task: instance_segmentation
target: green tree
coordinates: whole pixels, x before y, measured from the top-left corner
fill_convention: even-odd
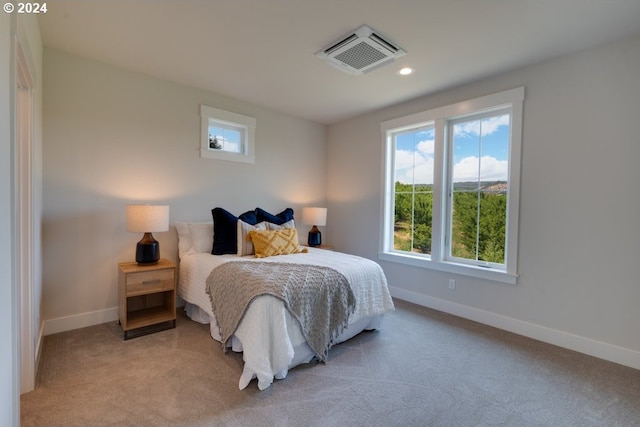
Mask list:
[[[454,192],[453,237],[452,252],[453,256],[469,259],[476,259],[489,262],[504,263],[506,215],[506,195],[501,193],[465,191],[466,192]]]
[[[413,190],[411,185],[406,184],[402,184],[397,181],[395,191],[395,223],[407,221],[411,221],[412,211],[412,201],[413,197],[412,192]]]
[[[394,248],[399,250],[426,253],[431,253],[431,236],[432,214],[433,194],[431,185],[423,184],[412,185],[395,182],[394,235]]]
[[[473,190],[473,186],[477,187],[477,183],[458,183],[454,191],[453,200],[453,218],[452,255],[460,258],[499,263],[505,263],[506,194],[492,191]],[[430,254],[432,241],[433,194],[431,185],[423,184],[412,185],[395,182],[395,208],[394,249]]]
[[[432,217],[433,196],[432,192],[418,192],[414,194],[413,239],[413,249],[418,252],[422,253],[431,254]]]
[[[475,259],[476,255],[476,249],[478,206],[478,192],[473,192],[461,191],[459,192],[454,192],[453,199],[453,219],[452,256],[468,259]]]
[[[481,193],[480,202],[480,224],[479,228],[480,232],[479,241],[479,260],[498,263],[504,263],[505,259],[506,202],[506,195],[498,193]]]
[[[414,226],[413,237],[414,235],[413,246],[414,250],[420,253],[431,254],[431,234],[432,230],[431,225],[423,224],[417,224]]]

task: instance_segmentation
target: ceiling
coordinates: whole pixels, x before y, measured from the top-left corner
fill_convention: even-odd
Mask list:
[[[324,124],[330,124],[376,109],[499,73],[640,33],[640,0],[125,0],[49,0],[47,13],[38,16],[45,46],[178,83],[200,88]],[[390,64],[364,75],[354,76],[333,68],[314,55],[361,25],[368,25],[406,50],[407,54]],[[411,76],[400,77],[396,71],[402,66],[411,66],[416,70]]]

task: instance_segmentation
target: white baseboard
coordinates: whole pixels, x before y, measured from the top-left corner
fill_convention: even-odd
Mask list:
[[[461,317],[504,330],[558,346],[640,370],[640,352],[557,330],[494,313],[433,297],[396,287],[390,287],[391,295],[396,298]]]
[[[38,372],[40,365],[40,358],[42,350],[42,346],[44,337],[44,332],[45,322],[41,321],[38,333],[38,337],[36,342],[35,357],[35,375],[37,379]]]
[[[118,307],[113,307],[107,309],[73,315],[59,318],[46,320],[44,323],[44,336],[49,335],[70,330],[86,327],[118,320]]]

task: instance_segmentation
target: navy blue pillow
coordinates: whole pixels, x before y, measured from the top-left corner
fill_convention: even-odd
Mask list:
[[[257,218],[257,222],[261,222],[265,221],[279,225],[281,225],[288,221],[294,219],[294,210],[291,208],[287,208],[283,211],[275,215],[268,212],[258,207],[255,211]]]
[[[237,223],[238,219],[253,225],[258,223],[255,211],[248,211],[237,217],[221,207],[217,207],[212,210],[214,232],[212,253],[213,255],[232,254],[237,254]]]
[[[237,218],[249,224],[254,225],[258,223],[257,215],[256,215],[255,211],[251,210],[244,213]],[[237,230],[237,223],[236,225],[236,232]]]

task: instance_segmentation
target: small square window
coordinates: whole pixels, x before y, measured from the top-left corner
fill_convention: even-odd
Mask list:
[[[251,163],[255,163],[254,140],[254,135],[256,123],[256,119],[251,117],[207,106],[201,104],[201,137],[200,152],[202,158],[206,158]]]

